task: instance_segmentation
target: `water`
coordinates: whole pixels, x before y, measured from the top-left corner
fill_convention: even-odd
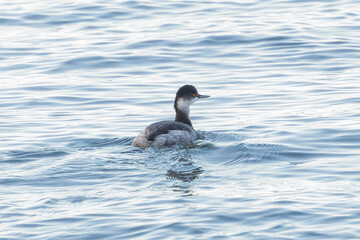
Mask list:
[[[0,178],[0,239],[360,239],[360,127],[360,70],[359,1],[236,1],[98,1],[2,1],[0,20]],[[133,138],[149,124],[156,121],[174,119],[173,100],[178,88],[185,84],[194,84],[201,93],[213,96],[193,104],[191,111],[193,124],[203,137],[191,147],[141,150],[130,145]]]

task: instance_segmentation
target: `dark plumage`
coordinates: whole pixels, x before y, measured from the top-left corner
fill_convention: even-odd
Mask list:
[[[197,133],[193,128],[189,117],[190,111],[189,106],[199,98],[205,98],[210,97],[205,95],[200,95],[194,86],[190,85],[185,85],[177,91],[174,103],[175,113],[176,111],[175,121],[163,121],[154,123],[150,125],[141,133],[136,137],[132,143],[132,145],[137,146],[144,148],[151,146],[163,146],[175,144],[181,144],[190,142],[195,140],[198,138]]]
[[[160,121],[162,122],[158,122],[151,124],[144,130],[149,132],[148,136],[148,140],[150,141],[154,141],[154,140],[157,136],[162,134],[166,134],[171,130],[175,130],[188,131],[190,134],[192,130],[193,132],[193,128],[190,126],[181,122],[169,121]]]
[[[190,85],[186,85],[182,87],[177,91],[177,92],[174,103],[174,106],[176,114],[175,121],[180,122],[182,122],[191,126],[192,126],[192,124],[187,113],[178,108],[180,107],[178,105],[180,99],[189,100],[189,101],[193,98],[197,97],[199,95],[196,88],[194,86]]]

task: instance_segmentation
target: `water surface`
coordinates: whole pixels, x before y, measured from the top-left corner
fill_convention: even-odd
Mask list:
[[[360,10],[358,1],[247,1],[240,3],[233,1],[169,1],[165,3],[153,1],[15,1],[1,2],[0,29],[0,198],[0,239],[360,239],[360,168],[358,163],[360,143],[360,68]],[[191,107],[191,120],[202,137],[191,146],[141,150],[131,146],[132,139],[150,123],[174,118],[173,101],[177,89],[184,84],[194,84],[201,93],[213,96],[196,103]]]

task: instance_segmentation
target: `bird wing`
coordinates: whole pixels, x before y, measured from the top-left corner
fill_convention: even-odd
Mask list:
[[[192,130],[191,126],[189,126],[186,124],[174,121],[164,121],[160,122],[157,122],[152,124],[148,126],[145,130],[148,134],[148,135],[147,139],[150,141],[154,141],[154,139],[158,136],[163,134],[167,134],[170,130],[179,130],[191,132]]]

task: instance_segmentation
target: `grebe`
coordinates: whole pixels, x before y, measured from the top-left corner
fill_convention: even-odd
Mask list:
[[[177,144],[187,144],[193,141],[198,139],[198,134],[194,129],[191,122],[189,117],[190,111],[190,105],[196,101],[201,98],[207,98],[211,96],[205,95],[200,95],[195,87],[191,85],[182,86],[177,92],[174,103],[174,106],[176,114],[174,121],[163,121],[154,123],[150,125],[133,140],[132,145],[143,148],[147,148],[151,146],[155,146],[160,147],[172,145]]]

